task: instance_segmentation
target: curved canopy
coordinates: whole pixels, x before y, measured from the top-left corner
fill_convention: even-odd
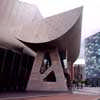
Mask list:
[[[24,29],[21,34],[18,37],[18,39],[29,47],[33,49],[34,50],[44,50],[50,48],[58,48],[59,50],[60,51],[65,53],[67,48],[67,51],[68,59],[72,61],[73,62],[75,61],[79,54],[80,49],[80,45],[81,29],[81,23],[82,11],[82,7],[81,7],[74,9],[68,12],[63,13],[44,19],[39,21],[35,24],[29,28],[25,27],[27,28],[24,27],[25,31]],[[34,31],[29,31],[32,30]]]
[[[61,13],[57,15],[53,16],[43,19],[37,21],[27,25],[24,25],[22,30],[20,34],[16,37],[19,37],[17,38],[25,42],[32,43],[40,43],[49,42],[56,39],[60,37],[66,33],[66,35],[68,31],[72,28],[79,18],[80,17],[82,8],[80,7],[81,8],[77,8],[67,12]]]

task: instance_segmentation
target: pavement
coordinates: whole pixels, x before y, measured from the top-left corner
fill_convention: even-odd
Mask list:
[[[5,99],[6,100],[100,100],[100,96],[89,96],[76,94],[58,94],[49,96],[39,97],[35,97],[21,98],[9,99]],[[3,99],[1,99],[1,100],[5,100]]]
[[[42,91],[27,92],[18,93],[20,92],[16,93],[0,93],[0,100],[100,100],[100,88],[95,88],[85,87],[82,89],[77,89],[72,92],[74,93],[70,93],[63,91],[65,92],[62,92],[58,91],[60,92],[45,91],[46,92]]]
[[[69,92],[66,91],[34,91],[30,92],[6,92],[0,93],[0,100],[15,100],[16,97],[16,100],[19,100],[19,98],[31,98],[44,97],[48,96],[59,95],[65,93],[65,94]]]
[[[73,91],[74,94],[78,94],[89,95],[99,95],[100,97],[100,87],[85,87],[82,89],[77,89]]]

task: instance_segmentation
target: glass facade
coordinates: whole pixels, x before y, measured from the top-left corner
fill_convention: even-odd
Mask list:
[[[85,39],[85,55],[86,69],[86,77],[89,78],[100,78],[100,32],[96,33],[96,34],[89,37]]]

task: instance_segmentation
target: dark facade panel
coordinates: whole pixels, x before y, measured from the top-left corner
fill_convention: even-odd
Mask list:
[[[25,90],[26,87],[29,79],[29,75],[30,75],[34,59],[34,58],[28,55],[27,54],[14,52],[10,50],[6,49],[0,48],[0,91],[16,91]]]

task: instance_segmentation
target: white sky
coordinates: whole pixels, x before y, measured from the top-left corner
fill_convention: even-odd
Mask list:
[[[82,39],[84,39],[86,37],[90,36],[90,35],[100,31],[100,0],[18,0],[21,1],[26,2],[28,3],[37,5],[42,15],[42,16],[46,17],[54,15],[62,12],[67,11],[71,9],[75,8],[82,5],[84,6],[83,13],[82,28]]]
[[[79,59],[78,59],[74,62],[74,66],[76,64],[83,64],[84,65],[85,64],[85,60],[81,58]],[[67,68],[67,60],[65,58],[64,61],[65,68]]]
[[[83,59],[78,59],[73,63],[76,64],[85,64],[85,60]]]

